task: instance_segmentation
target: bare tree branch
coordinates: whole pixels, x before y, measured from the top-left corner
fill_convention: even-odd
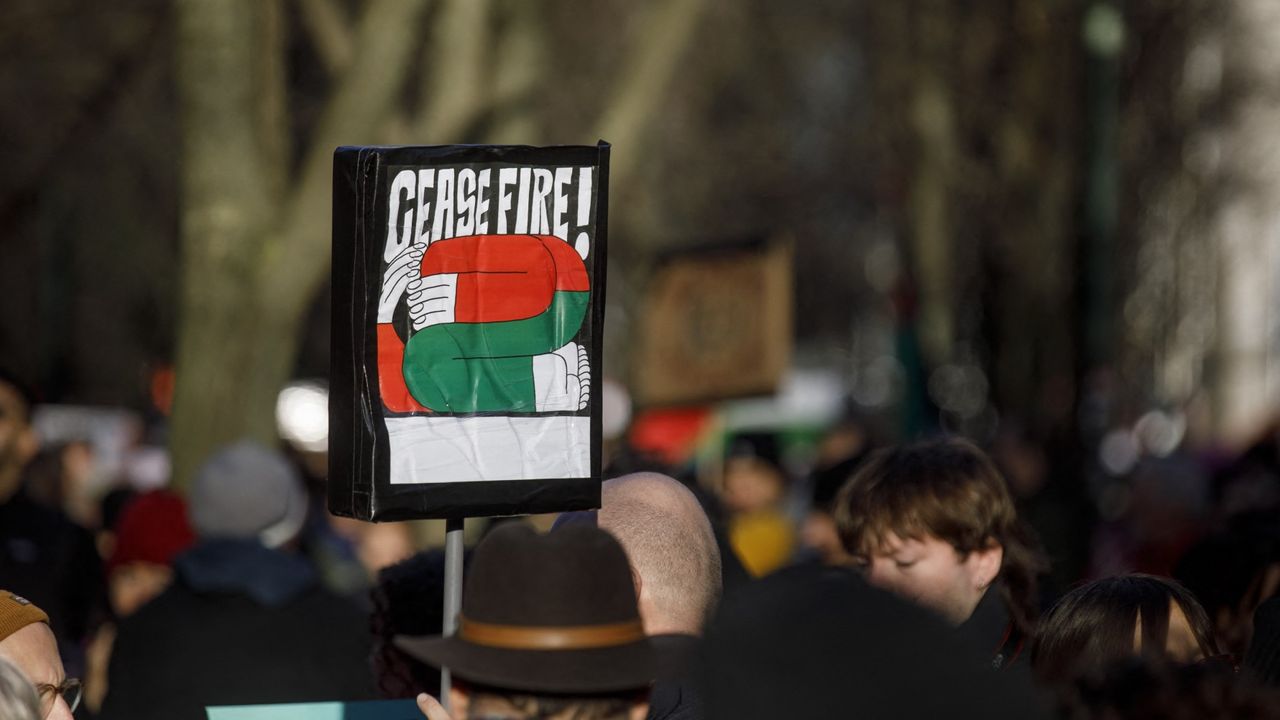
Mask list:
[[[667,0],[652,10],[642,29],[640,37],[630,53],[614,95],[606,105],[597,126],[600,136],[614,144],[611,160],[610,175],[611,190],[615,191],[629,180],[641,154],[640,142],[655,113],[662,105],[666,96],[666,90],[695,34],[698,21],[707,4],[706,0]]]
[[[264,171],[272,203],[280,203],[284,197],[288,175],[290,149],[285,64],[286,31],[282,0],[259,0],[251,7],[256,16],[254,24],[256,36],[253,51],[256,55],[252,63],[255,101],[253,108],[254,119],[258,129],[258,150],[260,163]]]
[[[338,77],[350,65],[354,53],[351,35],[348,29],[348,19],[336,0],[298,0],[302,21],[308,32],[314,48],[331,76]]]
[[[243,435],[269,441],[273,432],[271,399],[276,388],[264,389],[262,383],[276,383],[288,371],[277,368],[292,360],[293,343],[273,348],[255,342],[271,312],[260,307],[258,289],[264,230],[272,226],[279,211],[278,198],[272,198],[273,159],[262,152],[264,126],[258,114],[261,90],[259,33],[262,5],[253,0],[184,0],[176,4],[176,82],[183,129],[182,198],[182,292],[177,351],[177,380],[170,442],[174,457],[174,483],[181,487],[213,448]],[[289,358],[268,356],[281,348]]]
[[[422,142],[437,144],[460,142],[462,133],[473,123],[487,102],[486,61],[490,47],[490,0],[446,0],[434,25],[432,36],[424,55],[424,66],[427,70],[428,84],[421,96],[424,100],[415,129]]]
[[[428,0],[374,0],[368,6],[357,30],[356,51],[349,69],[344,74],[319,123],[278,230],[282,242],[269,244],[271,255],[264,264],[264,291],[275,301],[299,315],[328,268],[329,256],[332,154],[335,147],[345,144],[373,144],[382,122],[395,103],[410,65],[408,58],[415,45],[416,31]]]
[[[913,221],[910,240],[919,297],[919,338],[928,362],[939,364],[949,361],[954,341],[954,300],[952,280],[954,258],[950,247],[952,232],[948,215],[956,161],[956,139],[954,99],[945,71],[952,59],[949,39],[956,20],[952,11],[943,4],[919,7],[914,15],[914,34],[922,50],[915,60],[915,70],[910,92],[908,115],[918,146],[909,201]]]
[[[533,101],[540,83],[544,82],[547,74],[546,35],[542,16],[537,5],[516,0],[505,5],[506,20],[498,48],[496,74],[491,102],[496,115],[491,137],[493,142],[519,144],[532,144],[537,142],[539,133],[539,120]]]
[[[27,164],[30,170],[14,177],[15,168],[6,169],[10,176],[5,184],[9,189],[0,198],[0,225],[8,227],[23,210],[34,205],[33,200],[60,162],[80,149],[85,135],[103,118],[111,116],[117,106],[128,94],[131,85],[154,60],[157,49],[162,47],[165,40],[164,29],[167,24],[165,15],[157,12],[146,28],[138,34],[139,40],[118,56],[101,63],[103,71],[100,82],[61,118],[41,118],[48,139],[34,154],[35,160]],[[5,24],[6,29],[20,23],[16,18],[8,17]],[[0,47],[4,46],[3,36],[0,36]]]

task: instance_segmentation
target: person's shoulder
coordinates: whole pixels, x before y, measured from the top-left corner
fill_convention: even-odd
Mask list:
[[[0,504],[0,517],[4,518],[0,525],[0,535],[40,537],[42,544],[58,543],[63,544],[93,544],[92,533],[74,522],[63,512],[32,501],[20,492],[4,504]]]
[[[675,678],[684,676],[695,664],[702,640],[697,636],[686,634],[673,633],[649,636],[649,642],[658,660],[660,676],[664,678]]]
[[[153,598],[140,606],[134,612],[119,620],[117,624],[119,636],[146,636],[156,628],[162,628],[176,621],[184,623],[191,622],[194,616],[193,611],[198,599],[188,588],[175,578],[166,588]]]
[[[59,528],[63,526],[63,522],[70,523],[62,513],[35,502],[26,496],[25,491],[19,490],[7,500],[0,503],[0,514],[6,515],[6,522],[1,525],[8,527],[50,527]]]
[[[291,604],[295,606],[303,605],[341,614],[366,614],[356,601],[335,592],[321,583],[316,583],[299,594]]]
[[[698,636],[684,633],[667,633],[649,636],[650,643],[656,648],[661,649],[670,648],[677,651],[681,650],[690,649],[696,650],[700,643],[700,639]]]
[[[726,595],[726,603],[741,600],[757,606],[769,604],[773,602],[790,605],[807,600],[829,601],[836,597],[865,596],[875,599],[884,594],[870,586],[856,570],[847,567],[805,563],[786,567],[736,589],[732,597]]]
[[[369,613],[354,600],[339,595],[321,585],[317,584],[303,592],[287,605],[287,613],[301,621],[336,628],[359,626],[361,633],[366,633],[366,629]]]

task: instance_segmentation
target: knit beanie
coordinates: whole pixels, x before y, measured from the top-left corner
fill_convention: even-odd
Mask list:
[[[251,441],[241,441],[215,453],[196,474],[188,496],[190,518],[196,532],[202,539],[218,538],[259,539],[266,547],[279,547],[297,535],[305,521],[308,501],[305,489],[297,472],[280,452]]]
[[[24,598],[8,591],[0,591],[0,642],[28,625],[39,622],[48,623],[48,616],[39,608]]]
[[[108,575],[124,565],[136,562],[144,562],[156,565],[170,565],[174,556],[190,547],[195,542],[195,535],[188,519],[186,505],[181,496],[166,490],[157,490],[136,497],[127,504],[116,524],[116,544],[108,563]]]

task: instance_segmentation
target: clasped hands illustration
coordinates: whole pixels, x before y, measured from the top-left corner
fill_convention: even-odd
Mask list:
[[[538,235],[479,235],[409,245],[389,261],[384,272],[377,314],[378,324],[393,324],[398,305],[405,301],[410,325],[402,363],[405,385],[417,403],[434,412],[470,413],[481,412],[540,413],[584,410],[590,399],[590,362],[587,348],[574,341],[589,308],[590,284],[583,261],[572,247],[557,237]]]

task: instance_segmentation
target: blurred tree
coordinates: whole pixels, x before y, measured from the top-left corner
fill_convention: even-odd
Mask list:
[[[1199,139],[1210,147],[1192,146],[1192,161],[1218,168],[1235,192],[1219,196],[1223,201],[1214,207],[1211,235],[1220,251],[1218,332],[1212,358],[1218,369],[1212,377],[1220,438],[1236,443],[1252,441],[1275,420],[1280,399],[1280,259],[1280,142],[1275,129],[1280,126],[1280,99],[1275,90],[1280,71],[1280,55],[1276,51],[1280,22],[1280,4],[1263,0],[1237,0],[1221,32],[1199,36],[1188,57],[1184,72],[1190,90],[1207,83],[1210,92],[1216,75],[1223,77],[1218,112],[1224,112],[1219,146],[1213,136]],[[1194,326],[1183,332],[1194,337]]]
[[[1276,321],[1276,147],[1272,0],[989,0],[956,4],[937,0],[772,2],[509,0],[362,2],[343,0],[195,1],[121,0],[89,6],[72,0],[10,0],[0,35],[0,99],[23,110],[0,117],[0,147],[9,165],[0,180],[0,356],[44,385],[46,399],[141,405],[139,367],[177,351],[187,371],[174,428],[180,481],[205,447],[236,433],[270,434],[274,386],[291,371],[323,376],[326,365],[329,155],[338,142],[615,142],[607,373],[626,369],[629,320],[649,257],[662,249],[718,239],[788,233],[796,238],[798,359],[846,372],[865,411],[883,412],[907,396],[893,338],[920,331],[923,372],[980,367],[987,409],[1023,422],[1038,439],[1054,428],[1074,434],[1077,397],[1100,396],[1099,427],[1129,423],[1152,405],[1208,407],[1213,424],[1243,432],[1274,406],[1280,346]],[[1119,11],[1120,55],[1101,65],[1098,56],[1089,10],[1101,4]],[[909,308],[914,284],[918,324],[894,318],[890,298]],[[981,437],[996,414],[957,425]],[[1116,140],[1103,138],[1100,110],[1110,107]],[[185,107],[183,137],[174,119],[176,91]]]
[[[368,5],[359,24],[350,67],[342,74],[303,158],[297,177],[290,173],[281,0],[185,0],[177,5],[177,87],[183,131],[182,200],[182,296],[177,338],[177,376],[171,440],[175,481],[182,485],[212,449],[243,435],[273,441],[275,397],[292,370],[301,316],[327,267],[329,156],[334,145],[373,141],[379,120],[391,109],[407,70],[425,0],[376,0]]]
[[[913,0],[895,3],[867,3],[864,35],[875,81],[875,136],[884,144],[878,160],[882,176],[901,179],[902,191],[885,206],[902,234],[902,246],[918,300],[918,329],[927,369],[952,364],[981,366],[990,382],[991,402],[1002,412],[1047,426],[1070,426],[1075,368],[1076,329],[1073,322],[1077,200],[1080,178],[1078,137],[1082,100],[1078,33],[1080,4],[1071,0],[1015,0],[966,4]]]
[[[241,436],[273,440],[275,397],[292,372],[305,314],[328,270],[331,150],[341,144],[372,144],[392,138],[401,142],[451,142],[472,138],[486,115],[503,120],[483,141],[538,141],[539,106],[534,91],[549,81],[542,63],[541,15],[535,3],[509,2],[495,4],[470,0],[440,2],[430,24],[423,23],[427,0],[369,0],[352,32],[347,29],[343,6],[333,0],[308,0],[299,6],[318,53],[334,82],[306,145],[290,148],[283,0],[183,0],[177,6],[177,87],[183,129],[182,212],[182,298],[177,337],[177,378],[171,436],[175,482],[181,486],[211,449]],[[692,35],[705,0],[666,0],[650,7],[593,129],[618,145],[610,180],[615,189],[626,182],[640,153],[639,141]],[[421,46],[424,83],[415,106],[404,86]],[[496,23],[503,50],[492,64],[490,32]],[[430,27],[432,36],[424,43],[419,30]]]
[[[1238,444],[1251,440],[1273,416],[1280,393],[1280,324],[1273,319],[1280,296],[1280,254],[1276,240],[1280,187],[1280,145],[1273,136],[1280,108],[1271,89],[1280,66],[1272,49],[1280,21],[1280,6],[1264,0],[1192,0],[1173,4],[1150,0],[1130,0],[1124,5],[1129,38],[1124,58],[1120,160],[1122,166],[1119,270],[1123,289],[1118,324],[1114,422],[1129,423],[1152,406],[1188,412],[1193,442]]]
[[[170,48],[168,15],[156,0],[123,0],[108,7],[89,7],[66,0],[8,0],[0,30],[0,95],[9,107],[22,109],[0,117],[0,153],[5,159],[5,172],[0,174],[0,339],[0,362],[38,386],[43,400],[89,403],[140,402],[145,364],[167,352],[171,341],[173,239],[178,219],[171,198],[177,172],[171,161],[177,137],[171,115],[154,110],[168,97]]]

